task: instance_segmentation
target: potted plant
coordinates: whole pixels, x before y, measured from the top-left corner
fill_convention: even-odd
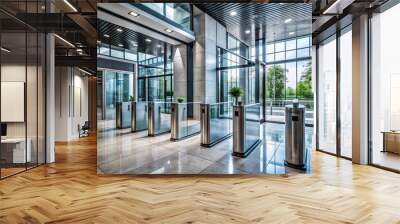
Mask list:
[[[185,99],[184,97],[177,97],[176,100],[178,103],[183,103]]]
[[[233,87],[229,90],[229,94],[233,97],[235,98],[235,104],[238,105],[239,101],[238,103],[238,98],[243,95],[244,92],[243,91],[240,87]]]
[[[134,102],[135,101],[135,97],[133,96],[129,96],[129,100],[130,102]]]

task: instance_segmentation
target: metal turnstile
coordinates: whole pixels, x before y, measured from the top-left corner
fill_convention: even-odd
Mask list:
[[[207,147],[211,147],[219,143],[232,136],[232,102],[222,102],[221,103],[207,104],[200,104],[200,122],[201,126],[200,130],[201,134],[201,146]]]
[[[147,112],[147,102],[131,102],[131,131],[134,132],[145,130],[147,129],[147,121],[148,117]]]
[[[287,105],[285,108],[285,165],[295,168],[300,169],[305,169],[306,158],[305,143],[304,139],[305,123],[305,107],[296,103],[292,105]]]
[[[238,105],[233,107],[233,151],[232,155],[242,157],[246,157],[255,149],[261,144],[260,135],[261,130],[260,123],[260,116],[261,112],[259,103],[255,104],[247,105]]]
[[[131,102],[118,102],[116,105],[116,127],[119,129],[127,128],[131,127]]]
[[[148,105],[148,136],[154,136],[165,133],[170,132],[171,128],[171,118],[170,107],[171,103],[169,102],[149,102]]]

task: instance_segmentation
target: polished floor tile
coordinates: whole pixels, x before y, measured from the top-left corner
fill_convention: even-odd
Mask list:
[[[121,130],[107,130],[99,133],[98,138],[98,172],[102,173],[123,174],[283,174],[291,172],[305,172],[289,168],[284,166],[285,153],[284,136],[284,124],[264,123],[261,127],[261,134],[262,144],[251,153],[248,157],[244,158],[232,156],[232,137],[210,148],[200,146],[200,135],[196,135],[192,137],[179,141],[170,141],[170,133],[163,134],[155,137],[147,137],[147,131],[132,133],[129,129]],[[306,128],[306,150],[309,156],[312,143],[312,136],[313,132],[312,128]],[[308,155],[307,162],[308,170],[310,170],[310,159]]]

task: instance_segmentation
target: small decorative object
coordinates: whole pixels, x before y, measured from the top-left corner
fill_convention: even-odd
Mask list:
[[[135,97],[133,96],[129,96],[129,101],[133,102],[134,100],[135,102]]]
[[[238,105],[239,101],[238,103],[238,98],[243,95],[243,90],[239,87],[233,87],[229,90],[229,94],[233,97],[235,98],[235,104]]]
[[[176,101],[179,103],[183,103],[185,99],[184,97],[177,97]]]

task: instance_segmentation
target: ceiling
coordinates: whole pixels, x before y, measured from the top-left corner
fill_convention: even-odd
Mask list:
[[[258,39],[265,35],[267,42],[290,38],[297,36],[310,35],[312,26],[312,4],[308,3],[198,3],[194,5],[210,15],[223,25],[226,26],[228,31],[251,46],[256,38],[256,30],[259,29]],[[232,16],[230,12],[236,12],[236,15]],[[286,19],[291,19],[290,22],[285,23]],[[246,34],[245,30],[250,30],[250,33]]]
[[[147,35],[137,32],[133,30],[122,27],[115,24],[104,21],[105,20],[98,19],[98,36],[99,40],[103,43],[110,44],[113,46],[118,46],[122,44],[121,48],[129,49],[133,51],[134,53],[138,52],[142,52],[153,55],[159,55],[164,47],[164,42]],[[109,35],[111,37],[104,37],[105,34]]]

